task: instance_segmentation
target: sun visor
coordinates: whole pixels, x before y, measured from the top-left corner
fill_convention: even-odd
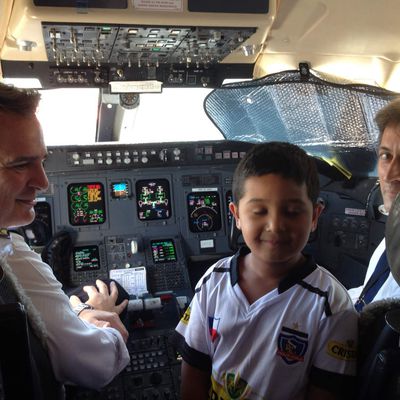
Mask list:
[[[296,70],[273,74],[257,80],[227,84],[212,91],[204,100],[204,107],[208,116],[227,139],[258,143],[270,141],[287,141],[300,146],[310,154],[323,159],[335,167],[348,178],[352,176],[376,176],[376,148],[379,132],[374,118],[377,111],[399,94],[372,86],[330,83],[310,73],[302,74]]]

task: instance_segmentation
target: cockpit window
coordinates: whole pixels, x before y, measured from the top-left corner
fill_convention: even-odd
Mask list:
[[[79,89],[75,88],[73,89],[61,89],[41,90],[41,100],[37,114],[39,120],[42,126],[45,142],[47,146],[69,145],[76,144],[81,145],[94,143],[96,135],[98,106],[99,102],[99,89],[91,88]]]
[[[202,108],[204,99],[212,89],[194,88],[177,89],[167,88],[160,93],[140,93],[138,104],[130,110],[120,105],[119,95],[102,96],[100,90],[91,88],[81,89],[54,89],[41,91],[42,97],[38,112],[38,116],[43,128],[46,145],[51,146],[79,144],[94,144],[98,135],[99,118],[107,118],[111,119],[100,125],[112,131],[108,136],[112,140],[118,141],[122,143],[148,143],[211,140],[220,140],[224,137],[207,116]],[[116,109],[115,112],[108,112],[98,113],[101,103],[106,103],[106,109]]]
[[[140,94],[140,105],[135,109],[126,111],[127,116],[126,123],[121,126],[120,142],[131,143],[148,143],[190,141],[213,140],[220,140],[224,137],[210,120],[205,113],[203,107],[204,98],[211,92],[211,89],[193,88],[165,88],[162,93],[146,93]]]

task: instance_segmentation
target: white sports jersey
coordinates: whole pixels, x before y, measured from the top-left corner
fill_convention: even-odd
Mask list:
[[[250,305],[238,284],[238,257],[250,251],[244,247],[237,255],[220,260],[207,271],[197,284],[194,298],[176,329],[176,338],[184,360],[194,367],[207,371],[212,371],[210,399],[267,399],[277,400],[302,399],[306,388],[310,381],[321,387],[334,391],[344,387],[343,381],[351,380],[356,368],[357,314],[345,289],[329,272],[318,266],[309,257],[302,267],[292,271],[276,288]]]

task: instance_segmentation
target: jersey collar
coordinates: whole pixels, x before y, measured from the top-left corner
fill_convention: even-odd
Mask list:
[[[305,262],[299,267],[291,271],[280,283],[278,287],[278,292],[282,293],[301,281],[315,270],[317,266],[312,256],[310,255],[303,254],[306,258]],[[249,247],[243,246],[239,250],[233,257],[231,261],[230,268],[230,274],[232,286],[238,283],[239,273],[238,269],[239,267],[239,258],[247,255],[250,251]]]

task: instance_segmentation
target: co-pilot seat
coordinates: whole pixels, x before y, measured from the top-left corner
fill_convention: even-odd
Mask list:
[[[11,304],[4,304],[0,305],[0,359],[1,371],[2,399],[19,399],[29,398],[36,399],[35,394],[33,372],[33,367],[31,361],[31,356],[30,345],[28,337],[26,315],[23,306],[19,303],[13,303]]]
[[[38,348],[39,344],[35,342],[36,338],[32,334],[27,319],[24,306],[19,303],[0,304],[0,400],[19,400],[23,399],[38,400],[55,400],[63,398],[62,386],[55,382],[52,371],[47,368],[51,368],[49,363],[43,360],[43,354]]]
[[[364,307],[360,315],[359,332],[359,361],[358,384],[358,400],[400,400],[400,298],[389,298],[384,300],[373,302]],[[385,227],[386,254],[392,276],[400,286],[400,196],[398,195],[392,205]]]
[[[358,371],[357,400],[400,400],[400,349],[399,345],[400,335],[400,299],[391,299],[374,302],[365,307],[360,316],[359,366]]]

